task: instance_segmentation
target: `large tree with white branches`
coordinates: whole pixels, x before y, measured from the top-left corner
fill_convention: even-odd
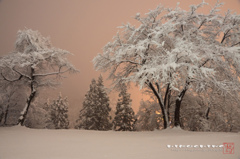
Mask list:
[[[185,96],[186,92],[192,93],[197,92],[207,92],[217,88],[223,95],[228,94],[238,95],[240,87],[239,77],[240,65],[240,16],[227,11],[224,15],[219,13],[220,8],[223,4],[218,2],[211,8],[207,14],[203,14],[199,9],[210,6],[204,2],[197,5],[192,5],[188,11],[181,9],[178,4],[175,9],[165,8],[160,5],[155,9],[149,11],[144,17],[137,13],[135,18],[140,25],[136,27],[130,24],[123,25],[119,28],[123,30],[115,36],[112,42],[109,42],[104,48],[102,54],[98,54],[93,60],[96,70],[100,70],[109,73],[109,78],[113,80],[113,83],[116,88],[123,83],[133,82],[137,84],[142,88],[148,88],[155,96],[161,109],[164,121],[164,128],[169,127],[169,109],[171,100],[175,100],[174,126],[180,126],[180,110],[182,101]]]
[[[23,109],[18,120],[18,124],[24,125],[24,122],[28,113],[30,107],[37,95],[39,88],[44,87],[54,87],[58,85],[60,80],[65,73],[74,73],[78,72],[71,63],[67,60],[66,56],[71,53],[67,51],[61,49],[55,48],[52,46],[49,39],[42,36],[38,31],[34,31],[30,29],[26,29],[18,32],[17,38],[14,51],[0,58],[0,78],[1,82],[9,83],[14,82],[20,82],[27,87],[29,91],[27,99],[26,104]]]

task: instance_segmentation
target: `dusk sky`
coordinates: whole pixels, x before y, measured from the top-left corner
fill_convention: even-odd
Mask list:
[[[68,96],[70,103],[70,113],[79,111],[81,107],[84,96],[88,89],[92,78],[97,78],[101,72],[96,72],[93,67],[92,60],[97,54],[102,52],[102,48],[115,36],[118,30],[117,27],[126,22],[134,23],[133,17],[139,12],[142,16],[150,9],[154,9],[160,4],[172,8],[176,6],[177,2],[180,2],[180,7],[187,10],[189,5],[194,4],[199,4],[202,0],[0,0],[0,56],[4,55],[10,52],[14,49],[14,44],[16,39],[17,31],[26,28],[30,28],[34,30],[38,30],[45,37],[49,36],[53,46],[59,48],[67,50],[75,55],[69,57],[69,60],[80,70],[79,74],[68,76],[68,78],[63,80],[63,84],[57,91],[57,92],[61,91],[64,96]],[[240,14],[240,0],[222,0],[225,4],[221,12],[225,12],[229,9]],[[139,103],[143,97],[138,88],[130,89],[131,96],[133,100],[133,107],[136,113],[138,109]],[[213,6],[216,2],[216,0],[204,0]],[[104,81],[107,87],[111,81],[105,81]],[[112,104],[118,97],[112,97]]]

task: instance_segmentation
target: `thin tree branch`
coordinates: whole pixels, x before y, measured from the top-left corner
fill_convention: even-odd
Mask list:
[[[222,40],[221,43],[225,42],[224,41],[227,37],[227,35],[231,29],[229,29],[226,33],[225,32]]]
[[[237,43],[232,45],[231,47],[233,47],[239,44],[240,44],[240,42]]]
[[[158,83],[156,81],[155,85],[157,86],[158,93],[160,93],[160,87]]]
[[[33,79],[31,77],[24,74],[17,70],[13,67],[12,70],[13,70],[22,76],[23,76],[31,80]]]
[[[139,65],[139,63],[129,60],[124,60],[119,63],[127,62],[132,64]]]
[[[204,66],[210,59],[208,59],[202,63],[199,67],[200,68]]]
[[[70,68],[69,68],[66,70],[61,72],[60,69],[58,72],[54,72],[42,74],[33,74],[33,76],[36,76],[34,77],[39,76],[47,76],[59,74],[62,74],[70,70]]]
[[[3,80],[10,82],[13,82],[21,80],[21,78],[24,76],[20,74],[21,75],[17,78],[12,80],[8,79],[4,76],[2,72],[1,73],[2,78],[3,76]]]

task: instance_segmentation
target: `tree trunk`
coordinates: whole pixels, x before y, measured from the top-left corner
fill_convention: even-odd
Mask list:
[[[187,79],[185,85],[185,87],[184,88],[178,96],[176,100],[175,112],[174,117],[174,126],[176,127],[181,126],[180,123],[181,125],[180,120],[180,110],[182,101],[185,94],[188,89],[188,87],[190,83],[189,79]]]
[[[5,112],[3,111],[0,115],[0,124],[1,126],[5,125],[6,121],[6,110]]]
[[[3,125],[2,122],[4,114],[3,111],[0,115],[0,125]]]
[[[171,104],[170,106],[171,94],[171,90],[170,90],[167,97],[168,99],[167,98],[167,103],[166,107],[168,108],[166,108],[168,116],[168,121],[170,121],[170,108]]]
[[[162,114],[163,114],[164,124],[164,129],[168,128],[169,126],[168,116],[165,109],[164,108],[163,110],[161,106]]]
[[[176,127],[181,126],[180,123],[181,125],[180,120],[180,110],[182,101],[185,94],[187,90],[187,86],[186,86],[179,95],[176,100],[176,104],[174,118],[174,126]]]
[[[22,112],[21,113],[21,117],[20,115],[18,122],[18,126],[20,123],[22,127],[23,126],[28,112],[30,106],[35,96],[36,92],[35,90],[31,89],[31,93],[27,100],[26,104]]]
[[[170,111],[169,113],[170,106],[170,102],[171,94],[170,83],[169,83],[166,89],[164,100],[164,104],[168,118],[168,121],[170,121]]]
[[[164,129],[168,128],[169,126],[169,121],[168,118],[169,120],[168,115],[165,108],[164,107],[161,103],[161,101],[159,97],[157,97],[159,105],[160,106],[163,117],[164,125]]]
[[[168,128],[169,126],[169,124],[168,115],[164,106],[158,93],[155,89],[153,85],[151,84],[153,83],[149,83],[149,86],[152,90],[155,96],[157,97],[158,101],[159,104],[162,112],[164,124],[164,129]]]
[[[8,103],[6,110],[4,114],[4,125],[6,125],[8,114],[9,105]]]
[[[35,85],[34,87],[35,79],[34,72],[34,68],[31,67],[31,74],[30,79],[31,77],[30,86],[31,91],[26,103],[26,104],[18,120],[18,125],[19,125],[23,126],[27,115],[28,111],[33,100],[35,98],[36,92]]]
[[[1,125],[6,125],[8,114],[9,106],[9,102],[11,101],[8,101],[8,104],[5,111],[3,112],[0,118],[0,121]]]
[[[180,110],[181,102],[182,100],[177,99],[176,102],[175,112],[174,117],[174,125],[175,127],[180,126]]]

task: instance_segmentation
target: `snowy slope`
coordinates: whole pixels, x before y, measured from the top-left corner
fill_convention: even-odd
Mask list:
[[[0,159],[172,159],[176,158],[181,159],[240,159],[240,133],[215,133],[211,132],[207,133],[199,132],[187,132],[176,128],[169,130],[146,132],[132,132],[96,131],[74,130],[44,130],[30,129],[16,126],[18,127],[4,128],[0,128]],[[233,142],[235,150],[234,154],[223,154],[223,148],[168,148],[167,145],[204,145],[202,146],[211,145],[221,145],[225,142]]]

